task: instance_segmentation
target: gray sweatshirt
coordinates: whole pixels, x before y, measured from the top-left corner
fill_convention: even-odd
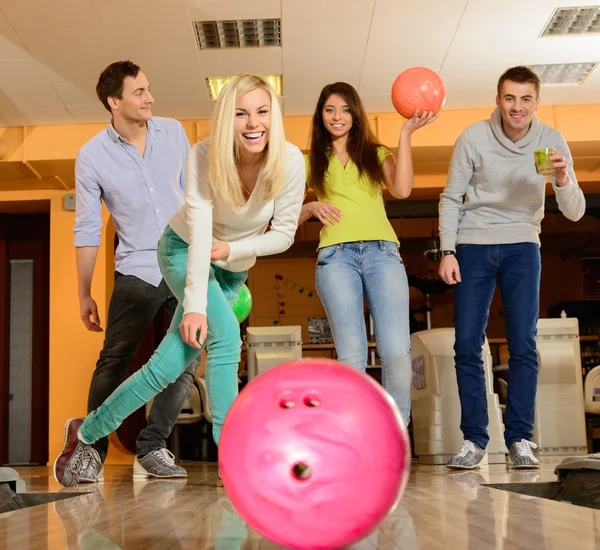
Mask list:
[[[577,221],[584,215],[586,206],[585,198],[577,182],[573,167],[573,162],[568,146],[559,132],[533,118],[529,131],[522,139],[514,143],[505,134],[502,128],[500,110],[496,109],[489,120],[485,120],[467,127],[457,140],[451,161],[447,183],[439,202],[439,230],[442,250],[455,250],[456,244],[506,244],[522,242],[532,242],[540,245],[539,236],[544,210],[546,176],[537,174],[534,161],[534,150],[547,147],[554,148],[561,152],[568,164],[569,182],[563,187],[557,187],[555,179],[551,176],[552,184],[560,211],[570,220]]]

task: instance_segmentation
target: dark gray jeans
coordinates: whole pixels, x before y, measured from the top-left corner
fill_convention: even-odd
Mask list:
[[[117,273],[109,308],[104,344],[91,381],[88,400],[88,412],[95,410],[110,396],[123,381],[128,369],[135,357],[146,332],[161,307],[164,303],[168,314],[171,318],[178,303],[163,279],[158,288],[134,276]],[[180,376],[154,399],[147,426],[139,433],[137,440],[137,455],[141,457],[155,450],[166,447],[166,441],[172,430],[193,383],[197,366],[195,360]],[[108,438],[104,437],[93,445],[104,461],[108,450]]]

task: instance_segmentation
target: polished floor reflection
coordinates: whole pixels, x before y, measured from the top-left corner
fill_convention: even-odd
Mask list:
[[[23,468],[17,469],[27,484],[27,492],[54,493],[77,492],[76,497],[0,514],[0,548],[24,550],[52,549],[103,550],[124,549],[263,550],[280,548],[249,529],[232,508],[223,489],[215,487],[217,469],[214,464],[185,464],[190,474],[188,480],[132,482],[132,467],[114,466],[105,467],[105,483],[66,489],[59,486],[52,477],[50,468]],[[600,547],[600,511],[481,486],[490,483],[522,483],[556,481],[553,462],[545,462],[541,471],[521,473],[496,465],[474,472],[450,473],[442,467],[414,466],[409,485],[400,506],[371,536],[351,548],[355,549],[408,550],[480,550],[503,549],[594,550]]]

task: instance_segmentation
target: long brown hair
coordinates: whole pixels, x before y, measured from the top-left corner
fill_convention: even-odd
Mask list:
[[[327,100],[333,93],[342,97],[348,106],[352,119],[352,125],[347,142],[347,152],[359,171],[359,175],[367,174],[372,182],[375,188],[379,188],[383,180],[383,171],[377,156],[377,148],[381,145],[371,130],[363,104],[356,90],[349,83],[337,82],[324,87],[319,97],[312,120],[310,163],[310,178],[309,185],[320,197],[327,198],[327,191],[324,177],[328,167],[329,161],[328,155],[331,151],[331,137],[323,122],[323,109]]]

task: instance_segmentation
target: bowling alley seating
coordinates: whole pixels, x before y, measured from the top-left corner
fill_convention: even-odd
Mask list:
[[[248,327],[246,340],[247,352],[247,374],[249,382],[261,373],[284,362],[302,358],[302,337],[301,326],[292,326]]]
[[[584,399],[586,418],[588,449],[589,452],[596,452],[599,450],[596,445],[595,441],[600,439],[600,366],[597,366],[588,372],[584,384]]]
[[[411,337],[412,359],[412,420],[414,440],[414,452],[421,464],[444,464],[460,451],[464,439],[460,428],[460,407],[454,362],[454,328],[437,328],[413,333]],[[506,463],[506,451],[503,436],[504,427],[498,397],[493,391],[492,366],[492,358],[489,345],[486,338],[483,348],[483,352],[488,408],[490,441],[488,447],[488,463]]]
[[[539,319],[537,341],[539,371],[533,440],[538,446],[540,456],[587,455],[586,430],[578,322],[576,318]],[[413,381],[412,388],[413,410],[412,416],[415,452],[422,464],[442,464],[459,451],[463,438],[460,428],[460,407],[454,362],[454,328],[440,328],[412,333],[412,359]],[[503,440],[503,412],[497,395],[493,392],[492,359],[487,338],[483,347],[483,353],[488,406],[490,442],[488,446],[489,463],[504,463],[506,450]]]
[[[578,320],[574,318],[539,319],[538,324],[537,346],[539,362],[539,371],[535,415],[535,424],[533,440],[538,446],[538,452],[543,456],[574,456],[587,454],[584,395],[583,389]]]

